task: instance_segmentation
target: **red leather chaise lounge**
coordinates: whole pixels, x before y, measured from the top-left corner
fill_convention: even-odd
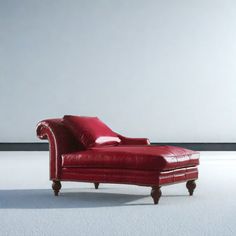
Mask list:
[[[188,150],[183,148],[170,146],[152,146],[147,138],[128,138],[114,132],[96,117],[69,116],[65,116],[61,119],[50,119],[39,122],[37,129],[37,136],[41,139],[48,139],[50,147],[50,178],[53,182],[52,187],[57,197],[61,186],[61,181],[72,181],[93,182],[97,190],[99,183],[107,183],[130,184],[144,186],[148,186],[152,187],[151,194],[155,204],[157,204],[161,195],[161,186],[183,182],[187,182],[186,186],[191,196],[196,186],[195,181],[198,177],[199,152]]]

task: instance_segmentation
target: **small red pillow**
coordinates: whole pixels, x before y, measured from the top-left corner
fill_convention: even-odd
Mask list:
[[[112,145],[116,145],[120,143],[121,141],[117,135],[97,117],[88,117],[78,116],[66,115],[62,118],[65,124],[71,131],[79,142],[82,143],[85,148],[88,148],[96,146]]]

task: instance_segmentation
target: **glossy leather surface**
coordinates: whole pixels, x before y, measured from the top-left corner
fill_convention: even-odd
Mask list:
[[[93,117],[73,116],[67,115],[63,117],[63,121],[65,124],[70,130],[74,135],[78,141],[78,142],[82,143],[85,148],[94,147],[92,146],[111,145],[118,145],[121,141],[117,135],[97,117]]]
[[[63,119],[50,119],[39,122],[37,129],[37,134],[40,139],[48,139],[50,150],[50,180],[76,181],[110,183],[117,183],[132,184],[150,186],[154,186],[182,182],[198,178],[198,171],[196,166],[199,164],[199,153],[181,148],[177,147],[170,147],[164,146],[160,147],[154,146],[150,146],[149,140],[144,138],[129,138],[116,134],[121,140],[120,146],[98,147],[87,149],[81,144],[68,127],[64,124]]]
[[[148,186],[163,185],[167,185],[167,184],[183,182],[189,180],[198,179],[198,171],[196,167],[188,167],[190,168],[185,168],[163,172],[155,171],[151,170],[147,171],[143,170],[118,169],[113,169],[91,168],[63,168],[62,173],[61,180],[67,181],[68,180],[77,180],[83,182],[94,182],[95,180],[100,183],[112,183],[131,184]]]
[[[37,136],[41,139],[48,139],[49,143],[50,159],[50,179],[56,179],[60,178],[61,168],[61,155],[65,153],[72,152],[78,150],[83,150],[83,147],[76,140],[72,134],[64,125],[62,121],[62,119],[47,119],[49,120],[44,120],[38,123],[36,131],[37,132]]]
[[[119,137],[121,141],[119,145],[150,145],[150,143],[149,139],[145,138],[129,138],[116,133],[118,137]]]
[[[141,170],[139,169],[148,170],[169,170],[186,167],[198,165],[199,163],[199,153],[197,152],[178,147],[170,146],[153,146],[149,145],[145,146],[144,145],[140,146],[136,145],[128,146],[123,145],[123,146],[106,147],[92,148],[88,150],[72,153],[62,155],[62,166],[64,167],[105,168],[134,169]]]
[[[62,154],[70,153],[76,151],[84,150],[83,145],[77,140],[72,132],[64,125],[63,119],[59,118],[53,119],[48,119],[40,121],[37,125],[36,129],[36,133],[39,138],[45,140],[46,138],[49,142],[50,162],[50,179],[60,179],[61,175],[62,167],[62,162],[61,158]],[[122,142],[135,144],[136,143],[140,145],[140,143],[145,144],[147,139],[133,138],[127,138],[122,136],[121,140]]]

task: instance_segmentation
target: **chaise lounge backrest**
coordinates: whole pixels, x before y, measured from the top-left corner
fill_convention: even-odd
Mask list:
[[[85,149],[91,148],[92,147],[114,145],[118,145],[121,141],[117,134],[115,133],[97,117],[91,117],[75,116],[68,115],[64,116],[63,121],[65,125],[73,134],[79,143],[81,143]]]
[[[144,138],[128,138],[114,132],[101,121],[96,117],[68,116],[68,115],[63,117],[63,119],[52,119],[44,120],[38,123],[37,128],[37,136],[41,139],[48,139],[49,143],[50,159],[50,179],[56,179],[60,178],[61,170],[61,155],[77,151],[81,151],[93,147],[101,146],[128,145],[149,145],[150,143],[148,139]]]

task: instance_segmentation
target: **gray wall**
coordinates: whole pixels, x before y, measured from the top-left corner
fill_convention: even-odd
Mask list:
[[[97,115],[115,130],[129,136],[140,136],[149,137],[152,141],[187,142],[236,142],[236,2],[227,0],[177,0],[147,1],[143,0],[71,1],[39,1],[25,0],[5,1],[1,0],[0,6],[0,142],[36,142],[35,127],[38,120],[53,117],[60,117],[66,114]]]

